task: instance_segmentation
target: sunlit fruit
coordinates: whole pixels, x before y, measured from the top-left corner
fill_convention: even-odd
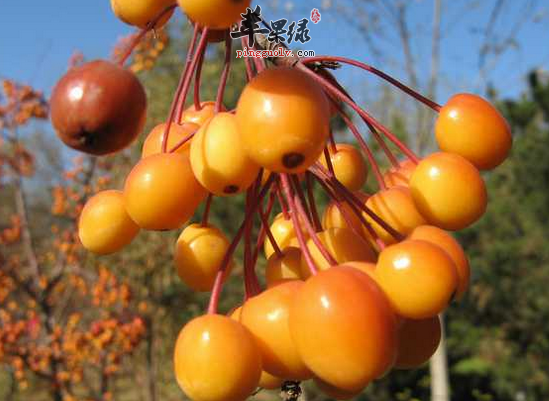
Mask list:
[[[281,284],[271,288],[245,302],[242,308],[241,323],[245,325],[254,336],[261,352],[264,370],[276,376],[292,380],[306,380],[313,376],[301,359],[291,338],[288,320],[290,306],[295,296],[304,283],[299,281],[294,281]]]
[[[177,241],[175,249],[175,260],[178,274],[182,281],[195,291],[211,291],[217,275],[230,244],[228,238],[217,228],[210,225],[204,227],[199,224],[191,224],[184,229]],[[225,277],[229,276],[232,263],[229,263],[225,272]]]
[[[179,228],[191,217],[198,206],[206,196],[206,191],[194,177],[188,156],[176,153],[172,154],[165,153],[151,156],[141,160],[132,170],[126,180],[124,191],[125,206],[131,218],[142,228],[150,230],[166,230]]]
[[[54,88],[50,102],[51,121],[59,137],[67,146],[80,151],[94,155],[103,155],[119,151],[130,145],[141,131],[145,122],[147,101],[145,92],[141,84],[134,74],[113,63],[102,60],[96,60],[70,69],[58,82]]]
[[[162,153],[162,147],[166,124],[162,123],[153,128],[144,142],[142,150],[142,158],[155,154]],[[171,123],[167,144],[167,151],[169,151],[190,135],[198,131],[199,127],[198,125],[190,123],[185,123],[182,125]],[[176,150],[177,153],[189,153],[190,150],[191,140],[190,140]]]
[[[261,375],[259,383],[259,387],[263,389],[270,390],[280,389],[282,385],[285,380],[272,375],[264,371],[261,374]]]
[[[139,228],[131,219],[126,211],[124,204],[123,195],[121,191],[110,190],[100,192],[87,201],[81,213],[78,226],[79,237],[84,247],[91,252],[101,255],[111,254],[118,251],[130,243],[139,232]]]
[[[266,281],[269,288],[288,281],[301,280],[301,261],[302,255],[301,250],[297,247],[290,246],[283,249],[281,255],[274,253],[268,258],[265,273]]]
[[[400,243],[385,248],[380,254],[376,269],[376,275],[377,281],[383,289],[397,314],[410,319],[421,319],[435,316],[447,307],[457,289],[458,277],[455,265],[452,260],[443,249],[429,242],[417,240],[406,240]]]
[[[431,224],[447,230],[459,230],[467,227],[477,221],[485,212],[487,205],[487,194],[485,184],[478,170],[466,159],[456,154],[439,152],[432,154],[420,162],[412,176],[410,183],[413,198],[418,210],[427,220]]]
[[[362,272],[367,274],[375,280],[375,276],[376,264],[371,262],[346,262],[346,263],[342,265],[342,266],[355,268]]]
[[[111,0],[111,7],[116,16],[124,22],[128,24],[142,28],[144,28],[170,6],[175,4],[177,0]],[[155,25],[155,28],[159,28],[167,22],[173,14],[173,9],[164,15],[160,19]]]
[[[291,217],[285,218],[283,213],[281,213],[276,216],[271,225],[270,229],[275,239],[278,246],[283,249],[290,245],[292,239],[296,238],[296,232]],[[268,238],[266,238],[264,244],[264,251],[267,259],[275,252]],[[301,229],[305,237],[309,237],[304,224],[302,224]]]
[[[212,193],[219,196],[226,196],[245,191],[256,179],[259,173],[260,167],[249,158],[243,149],[235,116],[229,113],[219,113],[202,126],[193,139],[190,154],[191,165],[195,176],[202,186]]]
[[[398,338],[398,350],[395,368],[400,369],[412,369],[417,368],[426,363],[436,351],[440,342],[441,336],[441,324],[438,315],[433,317],[419,320],[404,319],[402,324],[399,329]]]
[[[369,197],[365,205],[386,223],[401,234],[406,235],[410,233],[414,228],[427,223],[416,207],[411,191],[406,187],[398,186],[383,190]],[[371,225],[381,240],[386,244],[391,244],[398,241],[365,212],[364,216]],[[367,233],[368,237],[371,234]]]
[[[361,390],[370,382],[386,371],[394,362],[396,355],[397,332],[394,314],[383,292],[369,276],[353,268],[337,266],[309,278],[298,292],[290,310],[290,331],[299,353],[307,366],[319,378],[330,385],[345,391],[352,392]]]
[[[358,235],[349,229],[341,228],[331,228],[317,234],[319,239],[338,264],[353,261],[375,262],[376,258],[375,253],[368,242]],[[307,246],[315,263],[316,267],[322,270],[329,269],[330,265],[318,248],[314,243],[312,239],[307,240]],[[311,273],[309,267],[302,257],[301,270],[302,277],[309,277]]]
[[[332,146],[328,146],[331,162],[336,178],[346,187],[352,191],[357,191],[361,189],[366,182],[368,174],[368,167],[360,150],[349,144],[338,143],[336,146],[335,152]],[[328,170],[328,167],[324,153],[319,158],[320,163]]]
[[[408,186],[411,177],[417,165],[412,161],[408,159],[400,163],[398,167],[392,167],[384,174],[383,178],[387,188],[391,188],[397,186]]]
[[[177,0],[180,6],[189,19],[197,23],[201,26],[216,29],[230,28],[232,24],[241,20],[241,14],[245,14],[246,8],[250,6],[251,0],[233,0],[229,1],[225,0]]]
[[[183,112],[182,117],[182,123],[186,122],[195,124],[201,126],[209,120],[215,115],[215,102],[210,101],[200,103],[200,109],[198,110],[194,104],[190,106]],[[224,111],[224,109],[221,110]]]
[[[354,398],[360,394],[364,390],[362,389],[355,391],[349,391],[343,390],[329,384],[318,378],[314,378],[313,381],[321,391],[331,399],[338,400],[350,400]]]
[[[213,401],[246,400],[258,386],[262,368],[260,352],[251,333],[240,323],[230,318],[220,315],[209,314],[194,319],[185,325],[181,331],[176,343],[174,355],[175,376],[179,385],[188,397],[195,401]]]
[[[479,96],[471,94],[456,94],[440,109],[440,114],[436,122],[435,131],[437,141],[441,151],[459,154],[471,162],[478,168],[483,170],[492,169],[499,165],[508,157],[512,144],[512,137],[509,124],[493,105]]]
[[[333,228],[346,228],[354,230],[357,234],[363,235],[364,228],[361,220],[350,206],[348,202],[344,201],[339,202],[339,206],[333,201],[327,205],[322,218],[322,226],[324,229]],[[365,193],[357,192],[355,194],[361,201],[365,203],[368,197]],[[340,210],[340,206],[343,211]]]
[[[470,268],[468,259],[463,249],[456,239],[449,233],[443,230],[433,226],[422,226],[415,228],[409,237],[410,239],[423,240],[434,244],[442,248],[448,254],[455,264],[458,276],[458,284],[455,296],[456,298],[460,298],[467,289],[469,285],[470,275]]]
[[[303,172],[316,161],[323,150],[329,133],[329,102],[321,87],[305,73],[293,68],[268,68],[257,76],[246,86],[239,99],[236,114],[246,152],[257,164],[271,171],[297,173]]]

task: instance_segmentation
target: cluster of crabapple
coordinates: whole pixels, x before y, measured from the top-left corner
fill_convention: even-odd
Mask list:
[[[88,201],[82,212],[78,229],[83,246],[98,254],[112,254],[130,243],[140,230],[175,230],[187,225],[199,205],[206,201],[203,222],[185,226],[175,245],[175,266],[182,281],[193,290],[212,292],[208,313],[187,323],[180,332],[174,351],[175,378],[189,398],[199,401],[246,400],[258,387],[272,389],[287,381],[314,380],[322,391],[335,399],[349,399],[392,369],[411,369],[422,365],[435,353],[442,332],[438,315],[468,289],[470,270],[465,252],[449,232],[467,228],[484,214],[487,204],[486,188],[479,170],[490,170],[505,161],[513,142],[507,122],[490,103],[473,94],[458,94],[442,107],[371,66],[341,57],[323,56],[298,60],[279,60],[268,67],[264,60],[246,60],[247,83],[234,110],[225,110],[222,103],[231,61],[230,30],[251,1],[179,0],[179,5],[194,27],[187,60],[167,121],[155,127],[144,141],[142,157],[129,174],[122,191],[103,191]],[[124,59],[117,64],[99,60],[71,69],[54,89],[51,106],[53,124],[62,140],[73,148],[95,155],[114,153],[130,145],[143,128],[146,105],[145,92],[134,75],[122,67]],[[434,130],[440,151],[420,159],[381,123],[356,104],[327,69],[335,63],[352,65],[381,77],[439,113]],[[146,31],[166,23],[176,6],[174,0],[112,0],[113,11],[123,20]],[[246,193],[245,217],[233,241],[207,221],[212,196],[223,197]],[[208,102],[199,100],[200,72],[207,43],[225,40],[227,54],[216,100]],[[234,251],[242,240],[246,300],[227,317],[216,312],[221,289],[232,269]],[[369,146],[344,109],[351,109],[365,122],[392,166],[384,174]],[[360,146],[336,142],[329,124],[332,116],[339,114]],[[320,218],[312,187],[319,184],[331,200]],[[266,290],[260,287],[256,267],[261,247],[265,253]],[[363,192],[370,167],[378,180],[379,190],[371,195]],[[193,77],[195,81],[194,106],[184,105]],[[396,146],[406,158],[399,161],[387,141]],[[282,212],[270,221],[275,206]]]

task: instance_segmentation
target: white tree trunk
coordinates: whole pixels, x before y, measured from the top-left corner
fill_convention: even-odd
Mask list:
[[[444,323],[444,317],[441,313],[440,317],[442,329],[442,335],[440,344],[436,352],[431,359],[430,364],[431,386],[431,401],[450,401],[450,390],[447,359]]]

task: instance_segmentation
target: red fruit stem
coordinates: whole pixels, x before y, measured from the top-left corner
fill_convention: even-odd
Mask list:
[[[145,28],[141,29],[121,56],[118,62],[119,66],[123,66],[128,59],[144,37],[150,30],[153,30],[160,19],[177,7],[177,5],[173,5],[169,6],[163,10],[150,21]]]
[[[186,70],[185,74],[188,74],[189,72],[190,65],[194,56],[194,51],[196,46],[196,42],[198,38],[198,34],[200,33],[200,29],[198,25],[194,23],[193,35],[189,43],[188,49],[185,62],[185,70]],[[186,99],[180,97],[178,100],[177,113],[176,122],[181,123],[184,110],[184,106],[182,104]]]
[[[202,71],[205,56],[204,52],[200,57],[198,62],[197,69],[195,76],[194,89],[194,105],[196,110],[198,111],[202,110],[202,104],[200,98],[200,91]]]
[[[264,215],[261,207],[258,208],[258,213],[261,221],[263,230],[264,230],[267,237],[277,256],[282,256],[284,252],[282,252],[273,235],[269,225],[268,218]]]
[[[324,148],[324,153],[325,159],[328,169],[331,175],[335,177],[335,172],[333,166],[333,164],[331,160],[331,156],[329,151],[327,147]]]
[[[302,190],[300,181],[298,176],[291,174],[293,175],[289,175],[291,182],[294,187],[295,194],[299,197],[300,203],[302,206],[305,213],[308,218],[309,222],[311,218],[311,214],[309,210],[305,196]]]
[[[287,200],[288,204],[290,208],[292,221],[295,229],[298,242],[303,254],[303,256],[309,268],[312,275],[316,275],[318,273],[318,269],[307,246],[298,217],[296,205],[295,205],[289,178],[286,174],[280,174],[281,179],[282,183],[282,188]]]
[[[254,249],[253,262],[255,266],[259,257],[259,253],[261,248],[264,243],[266,236],[266,231],[263,224],[262,224],[257,238],[255,250]],[[275,192],[271,189],[270,197],[268,203],[266,212],[264,214],[268,220],[272,212],[275,203],[276,197]],[[262,205],[260,203],[259,210],[263,213]]]
[[[280,186],[280,182],[278,179],[275,183],[275,191],[278,201],[279,204],[281,208],[283,216],[285,220],[289,220],[290,218],[289,212],[288,210],[288,206],[282,196],[282,191]],[[272,173],[270,174],[274,174],[276,173]]]
[[[219,301],[219,299],[223,285],[224,277],[226,271],[229,263],[240,241],[249,222],[253,219],[255,211],[262,200],[268,192],[273,182],[275,177],[271,176],[262,188],[258,196],[253,201],[249,207],[244,219],[233,239],[224,257],[216,277],[212,291],[208,308],[208,313],[213,314],[217,313],[217,308]]]
[[[220,112],[222,107],[223,99],[227,84],[231,67],[232,55],[232,40],[230,36],[229,31],[227,31],[225,39],[225,57],[224,66],[219,85],[217,95],[215,107],[215,112],[218,113]]]
[[[201,224],[203,228],[208,226],[208,222],[213,196],[210,192],[207,197],[203,214],[202,220]]]
[[[169,150],[169,153],[173,153],[177,151],[180,148],[185,145],[188,141],[192,139],[196,133],[201,128],[197,128],[196,130],[188,135],[175,145],[174,146],[173,148]]]
[[[252,249],[251,240],[253,225],[253,217],[247,222],[244,234],[244,270],[245,292],[245,298],[248,299],[256,295],[260,292],[259,284],[254,270],[254,266],[252,263]],[[254,190],[248,189],[246,196],[246,214],[254,215],[254,213],[250,211],[250,205],[252,204],[254,196]]]
[[[386,190],[386,185],[383,178],[380,168],[372,152],[356,126],[341,108],[338,111],[340,116],[344,121],[347,126],[351,131],[359,143],[362,149],[365,153],[372,168],[376,177],[377,182],[382,190]]]
[[[337,148],[333,132],[330,128],[329,139],[329,141],[331,149],[331,151],[333,154],[337,153]]]
[[[244,60],[246,68],[247,80],[248,82],[252,80],[255,75],[251,61],[248,57],[244,57]],[[242,48],[244,48],[248,47],[249,42],[247,37],[243,37],[242,36],[241,41]]]
[[[343,57],[333,56],[317,56],[310,58],[305,58],[300,61],[305,64],[317,62],[337,62],[354,66],[360,68],[376,75],[386,81],[437,112],[440,112],[441,106],[432,100],[424,96],[392,77],[380,70],[370,65],[354,60]]]
[[[380,131],[402,151],[410,160],[416,164],[419,164],[419,158],[401,141],[387,128],[359,106],[340,90],[324,78],[316,74],[304,65],[300,64],[295,68],[298,68],[316,80],[325,90],[334,95],[337,99],[346,103],[363,118],[371,123],[376,128]]]
[[[315,231],[318,232],[322,231],[322,226],[315,200],[314,195],[313,188],[312,175],[308,170],[306,173],[306,185],[307,195],[313,222],[314,223]]]

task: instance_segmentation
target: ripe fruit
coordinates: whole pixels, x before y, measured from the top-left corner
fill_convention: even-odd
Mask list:
[[[252,334],[241,324],[234,320],[224,316],[211,314],[195,318],[183,327],[176,342],[174,357],[175,373],[178,384],[188,397],[196,401],[216,401],[243,400],[248,398],[258,385],[261,373],[261,356]]]
[[[391,303],[395,312],[400,316],[413,319],[421,319],[435,316],[446,308],[457,288],[458,278],[455,265],[446,252],[437,246],[425,241],[415,240],[406,240],[400,243],[385,248],[380,254],[375,274],[378,282],[383,289]]]
[[[280,67],[265,70],[253,79],[245,88],[238,103],[236,114],[245,150],[256,163],[270,171],[297,173],[303,172],[316,161],[323,150],[329,133],[329,102],[321,87],[305,73],[293,68]]]
[[[271,225],[270,229],[279,247],[283,249],[290,245],[292,239],[296,238],[296,233],[291,218],[285,219],[283,213],[281,213],[276,216]],[[275,252],[268,238],[266,238],[264,245],[264,249],[265,255],[267,259]],[[308,238],[308,234],[304,225],[302,224],[302,231],[306,238]]]
[[[111,6],[115,15],[124,22],[130,25],[136,26],[140,28],[144,28],[158,16],[167,8],[175,3],[175,0],[111,0]],[[164,15],[155,26],[155,28],[160,28],[169,20],[173,13],[173,10]]]
[[[441,336],[441,324],[438,316],[434,316],[430,318],[419,320],[404,319],[398,334],[398,353],[395,368],[400,369],[412,369],[417,368],[427,362],[436,351],[440,342]]]
[[[391,188],[397,186],[408,186],[411,177],[416,168],[416,164],[410,160],[406,160],[401,162],[398,168],[392,167],[384,174],[383,178],[387,188]]]
[[[441,152],[432,154],[420,162],[411,178],[410,185],[413,198],[418,210],[427,220],[431,224],[447,230],[459,230],[465,228],[475,222],[484,214],[487,204],[487,196],[485,184],[478,170],[469,162],[459,155]]]
[[[364,389],[357,390],[359,391],[354,391],[350,392],[345,390],[340,389],[329,384],[318,378],[314,378],[313,380],[319,389],[326,395],[332,399],[339,400],[350,400],[354,398],[360,394]]]
[[[142,158],[144,158],[154,154],[162,153],[162,145],[166,124],[163,123],[156,126],[147,137],[143,145],[142,154]],[[167,151],[169,151],[181,141],[199,129],[198,125],[190,123],[185,123],[181,125],[173,123],[170,127],[167,145]],[[191,140],[189,140],[175,152],[177,153],[188,154],[190,150]]]
[[[294,281],[281,284],[271,288],[247,301],[242,308],[241,321],[243,325],[247,327],[254,336],[261,352],[264,370],[270,374],[292,380],[306,380],[313,376],[301,359],[291,338],[288,320],[290,306],[296,294],[305,283]]]
[[[355,268],[356,269],[365,273],[371,277],[375,281],[377,281],[375,277],[376,264],[375,263],[367,262],[348,262],[342,265],[342,266]]]
[[[309,278],[296,295],[290,310],[290,331],[295,344],[302,359],[318,378],[339,389],[351,392],[363,389],[368,383],[382,374],[393,364],[396,356],[396,327],[395,318],[386,297],[378,286],[369,276],[349,267],[337,266]]]
[[[350,230],[343,228],[331,228],[319,233],[318,237],[328,251],[335,259],[337,263],[343,263],[351,261],[356,261],[375,262],[376,256],[368,242]],[[307,246],[316,265],[320,270],[325,270],[331,267],[314,243],[312,239],[307,240]],[[309,277],[311,273],[306,261],[302,257],[301,269],[302,277]]]
[[[484,170],[493,169],[506,159],[512,146],[512,137],[508,123],[505,119],[492,104],[478,96],[470,94],[459,94],[452,97],[442,109],[436,122],[435,131],[437,141],[442,151],[459,154],[468,160],[478,168]]]
[[[184,229],[177,241],[175,251],[175,261],[179,278],[195,291],[211,291],[214,283],[215,279],[230,243],[226,236],[218,229],[212,226],[203,227],[201,224],[192,224]],[[224,277],[228,277],[232,263],[230,263]]]
[[[229,1],[225,0],[177,0],[180,6],[189,19],[197,23],[201,26],[216,29],[230,28],[232,24],[238,22],[241,18],[241,14],[245,14],[246,8],[250,6],[251,0],[233,0]]]
[[[327,206],[322,217],[322,226],[324,229],[333,228],[343,228],[352,229],[362,235],[364,229],[360,218],[356,214],[346,201],[341,201],[340,204],[341,208],[345,211],[348,218],[350,220],[351,226],[350,227],[343,214],[338,207],[335,202],[331,201]],[[368,199],[368,195],[357,191],[354,195],[364,202]]]
[[[201,109],[197,110],[194,104],[187,108],[182,115],[182,123],[186,122],[195,124],[201,126],[209,120],[215,115],[215,102],[210,101],[206,102],[201,102]],[[224,111],[224,109],[221,110]]]
[[[410,239],[419,240],[423,240],[434,244],[445,250],[455,264],[458,277],[458,286],[455,294],[455,298],[460,298],[467,289],[469,285],[470,275],[470,268],[468,259],[464,251],[459,243],[451,234],[446,232],[443,230],[433,226],[420,226],[413,231],[409,237]]]
[[[123,195],[121,191],[110,190],[100,192],[88,200],[81,213],[78,228],[79,237],[84,247],[88,250],[100,255],[107,255],[118,251],[130,243],[139,232],[139,228],[131,219],[127,213],[124,206]]]
[[[191,165],[195,176],[202,185],[213,194],[220,196],[226,196],[245,191],[256,180],[260,169],[246,154],[243,149],[235,116],[229,113],[219,113],[203,125],[193,139],[190,154]]]
[[[416,207],[409,188],[397,186],[386,190],[382,190],[368,198],[366,205],[379,217],[393,228],[403,235],[407,235],[416,227],[426,224],[425,218],[420,213]],[[377,223],[368,215],[364,212],[364,216],[374,229],[381,240],[386,244],[392,244],[398,241]],[[371,236],[365,229],[367,237]]]
[[[345,187],[352,191],[357,191],[361,189],[366,182],[368,173],[368,167],[361,152],[354,146],[347,144],[336,144],[336,151],[334,152],[332,147],[328,146],[331,162],[334,170],[335,176]],[[319,158],[319,162],[327,169],[328,168],[325,156],[322,153]]]
[[[133,73],[108,61],[96,60],[70,69],[59,81],[54,88],[50,102],[52,123],[60,139],[68,146],[74,149],[94,155],[103,155],[119,151],[132,143],[144,126],[147,101],[145,92],[141,84]]]
[[[301,280],[301,259],[302,255],[301,250],[297,247],[290,246],[283,249],[280,256],[274,253],[268,259],[265,272],[267,285],[270,288],[276,285],[290,281]]]
[[[260,388],[268,390],[273,390],[281,388],[282,385],[284,381],[284,379],[279,378],[268,373],[264,371],[263,371],[260,378],[259,385]]]
[[[195,210],[206,196],[206,191],[200,185],[193,175],[188,157],[177,153],[171,154],[165,153],[151,156],[141,160],[132,170],[126,180],[124,191],[124,199],[126,208],[131,218],[142,228],[150,230],[167,230],[179,228],[192,216]]]

